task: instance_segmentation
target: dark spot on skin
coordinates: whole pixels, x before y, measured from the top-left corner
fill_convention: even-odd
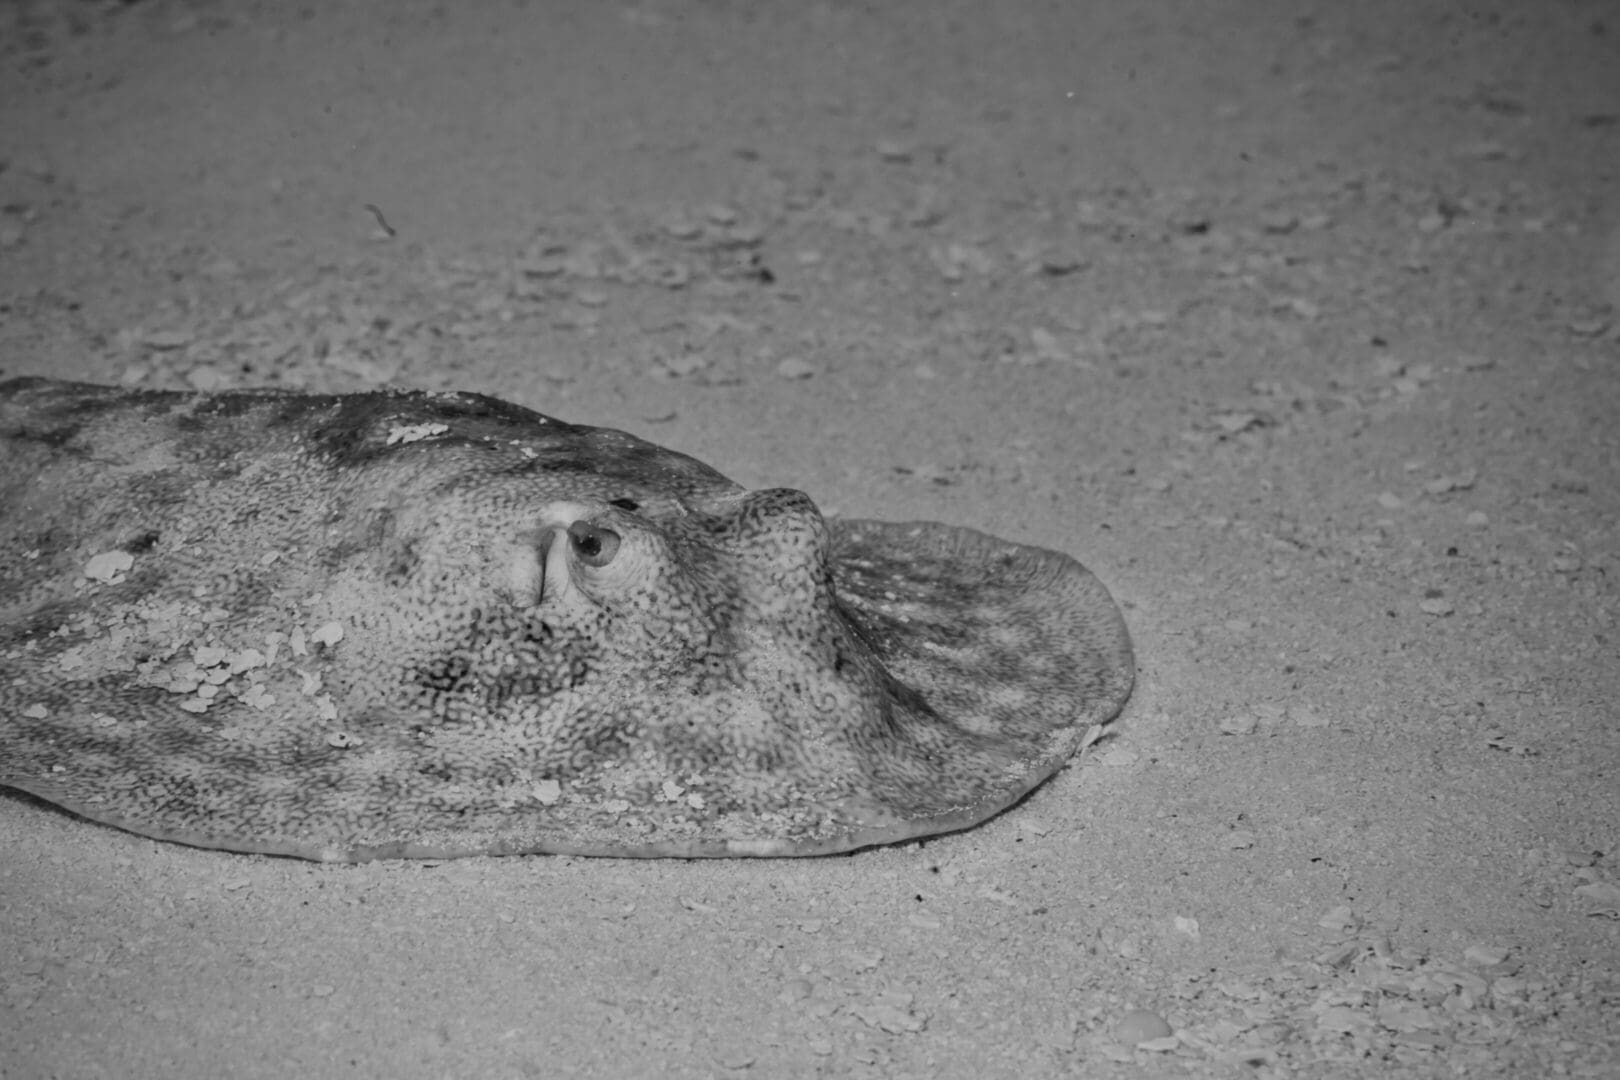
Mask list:
[[[391,553],[384,575],[384,583],[391,587],[401,587],[408,583],[420,561],[415,549],[415,542],[408,540],[399,544]]]
[[[428,689],[439,692],[449,692],[464,686],[471,669],[471,665],[467,658],[462,656],[453,656],[439,659],[417,671],[416,678],[418,684]]]
[[[570,663],[566,685],[567,689],[575,689],[588,680],[592,672],[592,665],[585,657],[574,657]]]

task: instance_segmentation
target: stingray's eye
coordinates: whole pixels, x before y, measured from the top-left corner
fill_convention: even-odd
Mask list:
[[[576,556],[587,565],[594,567],[603,567],[612,561],[620,546],[620,536],[611,530],[585,521],[575,521],[567,527],[572,548]]]

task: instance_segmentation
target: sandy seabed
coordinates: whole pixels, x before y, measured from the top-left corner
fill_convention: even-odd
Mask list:
[[[1603,1],[849,2],[93,2],[0,3],[0,371],[169,388],[407,386],[480,390],[574,421],[622,428],[699,457],[748,486],[795,486],[844,515],[949,521],[1074,554],[1110,585],[1136,637],[1139,686],[1116,731],[1017,807],[971,832],[827,859],[692,862],[536,857],[330,866],[158,844],[0,793],[0,1077],[1605,1077],[1620,1074],[1620,592],[1620,16]]]

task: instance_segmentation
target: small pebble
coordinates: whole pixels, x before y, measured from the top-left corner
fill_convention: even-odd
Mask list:
[[[880,139],[874,144],[874,148],[883,160],[895,163],[902,163],[909,162],[913,153],[913,146],[909,143],[894,139]]]
[[[1291,232],[1300,225],[1300,219],[1293,212],[1285,210],[1270,210],[1262,214],[1260,218],[1260,225],[1265,232],[1277,234],[1285,234]]]
[[[1308,728],[1328,727],[1331,719],[1309,704],[1292,704],[1287,707],[1287,717],[1298,726]]]
[[[1035,327],[1028,331],[1034,355],[1038,360],[1065,363],[1073,359],[1071,352],[1053,333],[1040,327]]]
[[[1456,152],[1459,156],[1479,160],[1500,160],[1510,157],[1511,151],[1501,143],[1494,140],[1484,140],[1460,146]]]
[[[783,360],[777,365],[776,374],[781,378],[789,380],[799,380],[811,378],[815,373],[815,368],[804,360],[797,358],[791,357]]]
[[[717,1054],[715,1059],[723,1068],[733,1071],[740,1071],[748,1068],[755,1062],[755,1056],[747,1051],[739,1048],[724,1050]]]
[[[1470,964],[1482,967],[1490,967],[1502,963],[1508,955],[1509,949],[1497,946],[1474,945],[1466,948],[1464,954],[1465,961]]]
[[[1327,912],[1319,918],[1317,925],[1325,929],[1343,934],[1353,933],[1360,928],[1360,921],[1348,905],[1338,905]]]
[[[1375,375],[1382,378],[1392,378],[1400,376],[1405,370],[1405,363],[1396,357],[1386,354],[1381,354],[1374,357],[1373,366]]]
[[[116,583],[122,580],[122,575],[133,566],[134,559],[128,552],[119,550],[97,554],[88,560],[83,570],[84,576],[92,580],[108,583]]]
[[[207,365],[199,365],[186,373],[186,382],[195,390],[206,393],[224,388],[227,381],[224,375],[216,369]]]
[[[702,231],[702,226],[683,214],[675,213],[666,217],[662,223],[665,232],[676,239],[692,239],[700,235]]]
[[[811,998],[814,992],[814,987],[810,980],[803,978],[797,978],[788,981],[784,986],[782,992],[779,996],[786,1004]]]
[[[1594,866],[1602,856],[1600,852],[1586,847],[1567,846],[1558,850],[1557,854],[1566,865],[1577,868]]]
[[[1114,1032],[1116,1040],[1123,1045],[1133,1047],[1145,1042],[1170,1036],[1173,1032],[1167,1021],[1158,1014],[1149,1010],[1141,1009],[1127,1012],[1116,1021]]]
[[[1317,1025],[1321,1030],[1346,1034],[1350,1034],[1370,1026],[1370,1020],[1354,1008],[1340,1005],[1329,1007],[1318,1016]]]
[[[1424,490],[1430,495],[1438,495],[1458,490],[1467,490],[1472,488],[1477,480],[1477,472],[1472,469],[1460,474],[1442,476],[1428,482],[1424,486]]]

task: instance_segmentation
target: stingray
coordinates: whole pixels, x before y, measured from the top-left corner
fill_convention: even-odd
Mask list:
[[[823,855],[963,829],[1006,809],[1059,769],[1122,708],[1134,682],[1131,646],[1120,614],[1103,585],[1069,556],[938,523],[829,519],[799,490],[746,490],[699,461],[616,430],[569,424],[478,393],[392,391],[326,396],[267,390],[188,394],[20,378],[0,384],[0,783],[92,820],[167,842],[332,861],[527,853],[686,857]]]

